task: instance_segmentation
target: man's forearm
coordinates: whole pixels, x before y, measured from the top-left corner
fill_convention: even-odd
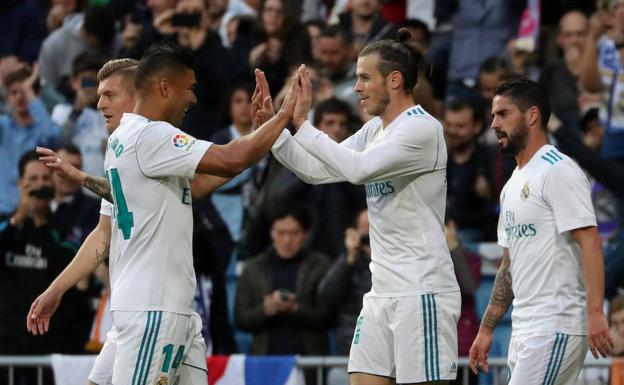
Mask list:
[[[95,177],[85,174],[85,178],[83,183],[84,187],[85,187],[110,203],[114,203],[111,193],[111,188],[109,182],[106,178],[102,177]]]
[[[604,299],[604,258],[602,252],[602,244],[597,231],[586,230],[584,238],[576,237],[577,241],[580,245],[583,258],[583,268],[584,280],[586,291],[586,304],[588,313],[594,311],[602,312]]]
[[[483,317],[481,323],[481,327],[493,331],[497,324],[503,317],[512,303],[514,298],[512,287],[512,281],[510,271],[510,258],[508,252],[503,255],[503,259],[501,265],[498,270],[486,312]]]
[[[85,240],[74,258],[69,264],[53,282],[49,287],[63,293],[75,285],[81,280],[87,278],[96,268],[100,264],[108,257],[110,248],[110,238],[108,234],[103,231],[99,231],[97,227],[96,230],[92,231]]]

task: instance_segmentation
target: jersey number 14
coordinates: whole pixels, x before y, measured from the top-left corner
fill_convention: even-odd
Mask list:
[[[111,168],[107,173],[111,185],[114,201],[115,211],[118,227],[122,232],[124,240],[130,239],[132,229],[134,226],[133,213],[129,212],[125,197],[124,196],[120,178],[116,168]]]

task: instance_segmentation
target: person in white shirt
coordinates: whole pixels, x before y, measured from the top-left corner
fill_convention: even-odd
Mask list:
[[[197,172],[211,175],[225,181],[259,160],[266,154],[292,116],[294,105],[294,91],[298,82],[296,78],[280,110],[268,123],[251,134],[221,146],[195,139],[173,126],[180,124],[188,108],[197,101],[193,91],[195,83],[192,54],[186,49],[165,43],[151,48],[141,61],[136,71],[136,103],[132,114],[126,113],[109,139],[105,160],[105,167],[112,198],[102,202],[101,215],[110,217],[110,246],[111,305],[114,333],[108,338],[113,349],[104,348],[97,361],[114,360],[112,376],[105,381],[116,383],[154,384],[158,382],[206,385],[207,376],[200,317],[190,309],[196,285],[191,250],[192,217],[189,179]],[[44,333],[49,327],[49,321],[66,287],[81,271],[71,270],[71,264],[33,304],[27,320],[28,329],[35,334]],[[74,260],[90,258],[89,251],[80,249]],[[264,92],[258,88],[254,98],[265,101]],[[255,73],[264,79],[261,71]],[[111,367],[103,362],[102,367]]]
[[[493,126],[499,146],[503,152],[515,156],[518,165],[501,192],[498,242],[503,248],[503,259],[498,271],[488,306],[482,320],[478,334],[470,350],[470,368],[477,374],[478,367],[488,372],[487,355],[492,342],[493,331],[513,301],[512,332],[508,356],[508,365],[511,385],[539,384],[552,385],[575,384],[586,355],[588,345],[594,356],[607,356],[612,346],[606,318],[603,311],[604,287],[604,269],[601,242],[591,201],[589,184],[582,170],[568,157],[547,142],[546,129],[551,109],[548,94],[542,86],[526,78],[516,78],[500,84],[495,88],[492,106]]]
[[[307,121],[312,94],[309,76],[305,71],[302,75],[301,93],[298,97],[294,112],[294,122],[298,132],[294,136],[285,130],[272,148],[274,156],[303,180],[315,184],[346,181],[365,185],[370,222],[372,289],[365,295],[352,342],[348,367],[351,385],[371,385],[397,383],[446,383],[457,376],[457,323],[460,313],[460,293],[443,230],[446,190],[446,170],[447,152],[441,124],[420,106],[414,104],[411,93],[423,62],[422,54],[409,41],[410,33],[402,29],[395,40],[380,40],[365,47],[358,57],[356,90],[362,106],[372,118],[357,133],[338,144]]]

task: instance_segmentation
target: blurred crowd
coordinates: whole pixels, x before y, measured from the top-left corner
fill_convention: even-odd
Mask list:
[[[198,138],[222,144],[250,133],[254,67],[263,70],[278,106],[292,71],[304,62],[311,69],[314,103],[309,120],[337,142],[343,141],[369,119],[353,91],[357,53],[369,42],[393,36],[399,27],[407,28],[429,61],[414,92],[414,101],[443,122],[448,152],[447,239],[462,292],[463,307],[459,328],[460,355],[466,355],[479,323],[473,299],[480,282],[481,260],[468,245],[496,241],[499,193],[516,165],[514,159],[501,156],[489,126],[493,87],[501,81],[522,74],[540,82],[550,93],[554,116],[549,127],[551,141],[580,164],[589,177],[606,260],[606,296],[618,355],[624,353],[624,237],[621,226],[624,208],[624,62],[620,58],[624,44],[624,1],[452,0],[7,0],[0,2],[0,278],[0,354],[84,353],[98,351],[110,322],[106,314],[108,287],[106,266],[67,294],[46,338],[27,336],[24,320],[31,302],[70,260],[98,220],[99,203],[94,194],[57,176],[37,160],[35,146],[55,148],[60,157],[91,175],[102,176],[107,136],[105,118],[99,110],[97,70],[112,58],[139,58],[150,44],[167,39],[194,51],[197,104],[190,110],[180,128]],[[291,354],[314,355],[347,354],[364,292],[370,289],[368,222],[364,187],[343,183],[308,186],[269,155],[208,197],[194,200],[194,254],[198,283],[195,305],[205,322],[204,335],[212,353]]]

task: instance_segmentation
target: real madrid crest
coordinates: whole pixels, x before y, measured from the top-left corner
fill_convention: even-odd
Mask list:
[[[526,200],[529,196],[530,191],[528,181],[527,183],[526,181],[521,190],[521,194],[520,196],[522,200]]]

